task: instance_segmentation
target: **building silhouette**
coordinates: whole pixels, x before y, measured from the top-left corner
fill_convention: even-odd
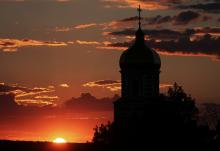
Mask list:
[[[93,139],[93,142],[112,143],[116,143],[115,147],[120,146],[130,148],[128,147],[146,146],[144,147],[154,144],[165,144],[172,147],[174,143],[182,146],[184,145],[217,143],[220,139],[219,131],[220,123],[217,127],[217,133],[209,129],[208,125],[198,125],[197,118],[198,109],[195,104],[195,100],[183,90],[183,88],[176,83],[171,87],[168,90],[167,94],[159,94],[159,79],[161,63],[160,57],[157,52],[150,48],[145,43],[145,38],[144,33],[141,28],[141,10],[139,5],[138,13],[139,11],[139,27],[136,33],[136,37],[132,46],[122,53],[119,64],[120,64],[120,69],[122,86],[121,96],[118,100],[114,102],[114,122],[96,127]]]
[[[120,64],[121,81],[122,83],[121,98],[114,103],[114,120],[115,126],[117,130],[117,136],[115,139],[123,140],[126,138],[119,138],[125,136],[130,139],[135,137],[136,134],[143,132],[142,128],[146,129],[150,127],[156,125],[152,123],[155,118],[158,111],[158,106],[157,101],[159,97],[159,78],[161,63],[160,57],[157,52],[150,48],[145,44],[145,35],[141,28],[141,10],[139,5],[138,13],[139,11],[139,27],[136,33],[136,37],[134,42],[132,46],[122,53],[119,64]],[[148,123],[147,128],[145,123]],[[139,134],[139,136],[137,136],[141,139]],[[133,142],[135,140],[130,140]]]

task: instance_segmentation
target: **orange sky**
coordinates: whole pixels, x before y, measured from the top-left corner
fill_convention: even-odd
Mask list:
[[[160,0],[156,1],[150,0],[145,2],[137,0],[69,0],[65,1],[53,0],[25,0],[21,1],[11,0],[9,1],[0,1],[0,16],[1,20],[0,31],[0,139],[25,140],[45,140],[50,141],[57,137],[62,137],[72,142],[84,142],[91,139],[94,125],[113,120],[112,103],[116,98],[115,94],[120,95],[120,87],[119,58],[121,54],[132,42],[137,25],[137,7],[140,2],[142,9],[142,27],[146,35],[146,43],[160,53],[162,62],[160,78],[161,92],[165,93],[168,87],[177,81],[186,91],[196,98],[197,104],[208,102],[220,103],[219,87],[220,67],[220,25],[219,10],[209,6],[219,7],[220,3],[215,0],[206,1],[186,0]]]

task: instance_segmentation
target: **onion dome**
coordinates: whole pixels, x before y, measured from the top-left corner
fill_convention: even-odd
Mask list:
[[[145,36],[141,28],[141,24],[140,19],[141,21],[140,12],[140,7],[139,9],[139,28],[136,32],[136,38],[134,44],[129,48],[125,51],[123,52],[120,58],[120,67],[121,69],[130,68],[134,67],[135,68],[141,67],[155,69],[160,69],[161,65],[161,62],[159,54],[154,50],[150,48],[145,44],[145,40],[144,38]]]
[[[150,68],[160,69],[161,65],[161,62],[160,57],[158,53],[152,49],[146,46],[144,39],[144,34],[140,27],[136,33],[136,39],[133,45],[125,51],[122,54],[120,58],[120,66],[122,69],[128,67],[132,67],[144,66]]]

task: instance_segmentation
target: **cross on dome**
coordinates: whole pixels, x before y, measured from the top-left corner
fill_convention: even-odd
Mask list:
[[[141,12],[142,10],[139,4],[139,8],[137,10],[139,14],[138,18],[139,20],[139,28],[141,28]]]

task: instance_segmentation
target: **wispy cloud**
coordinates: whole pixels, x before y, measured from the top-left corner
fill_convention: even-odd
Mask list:
[[[55,91],[54,87],[50,86],[46,87],[38,87],[30,88],[16,85],[12,85],[0,84],[0,95],[5,95],[12,94],[15,96],[15,100],[17,104],[26,106],[30,105],[33,106],[39,106],[52,105],[56,105],[56,101],[60,98],[57,96],[55,96],[51,93],[55,92]]]
[[[54,96],[42,95],[37,95],[39,96],[35,96],[34,98],[39,99],[59,99],[59,97],[58,96]]]
[[[121,81],[119,80],[100,80],[96,81],[88,82],[82,85],[85,87],[91,87],[91,88],[95,87],[99,87],[107,89],[113,92],[115,92],[116,90],[116,92],[121,90]],[[163,83],[161,84],[160,85],[160,89],[164,89],[172,86],[172,84],[169,84]]]
[[[63,42],[53,41],[43,41],[28,39],[21,39],[23,40],[15,39],[0,39],[0,50],[4,51],[5,52],[14,52],[18,50],[18,48],[30,46],[34,47],[45,46],[52,47],[56,47],[67,46],[67,43]]]
[[[95,41],[86,41],[78,40],[75,42],[81,45],[100,45],[102,43]]]
[[[111,91],[119,91],[121,88],[121,82],[117,80],[100,80],[96,81],[90,82],[83,84],[84,87],[98,87],[105,88]]]
[[[75,30],[79,30],[86,29],[98,26],[101,26],[101,24],[93,23],[89,23],[87,24],[80,24],[72,26],[66,27],[55,27],[54,31],[59,32],[67,32]]]
[[[74,26],[75,29],[83,29],[92,27],[98,25],[95,23],[91,23],[87,24],[82,24]]]

